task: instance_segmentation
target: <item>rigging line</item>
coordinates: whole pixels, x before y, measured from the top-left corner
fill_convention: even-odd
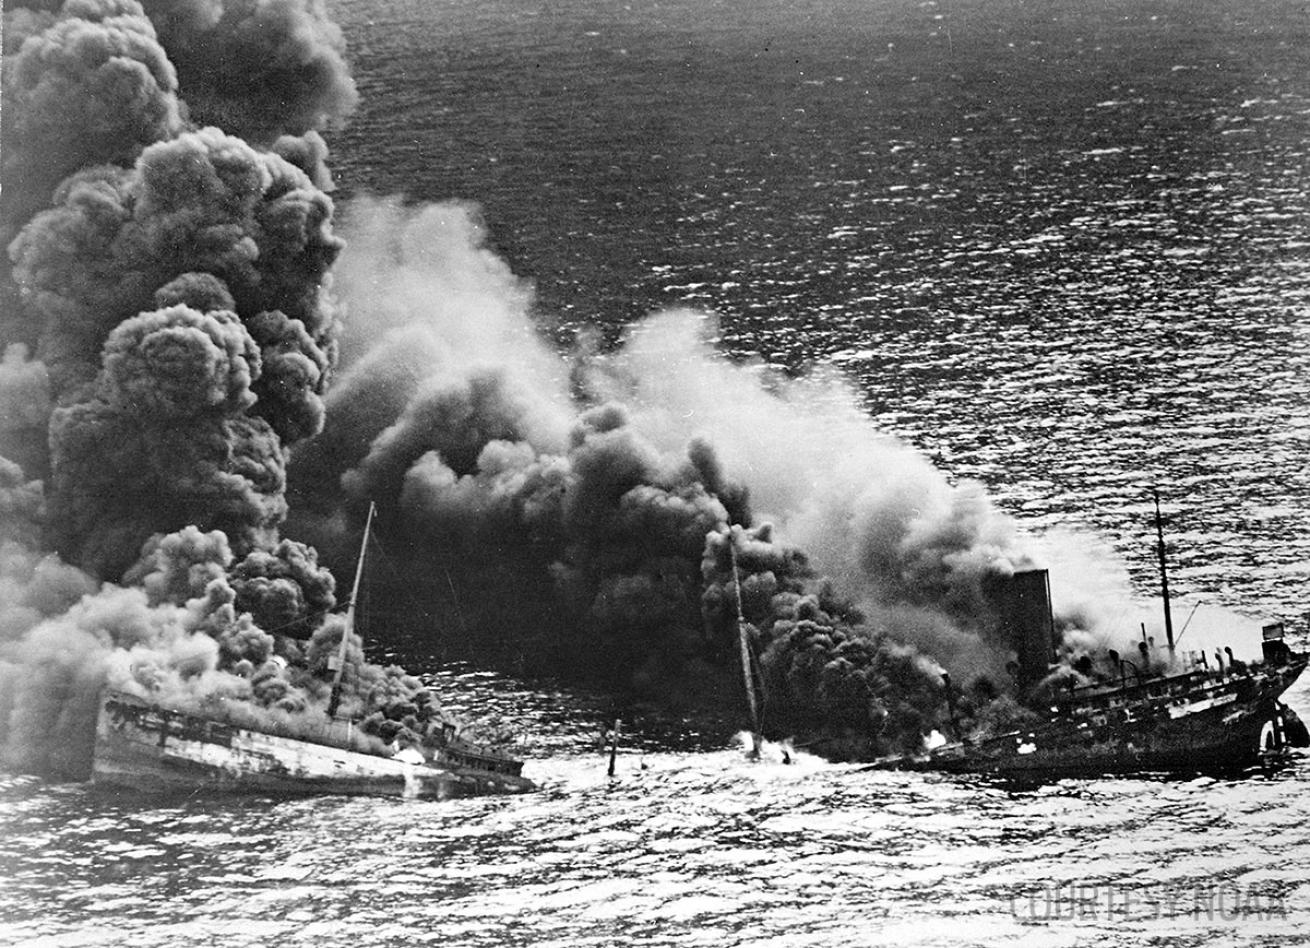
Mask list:
[[[401,598],[418,613],[424,615],[428,615],[428,609],[421,600],[416,597],[411,590],[411,585],[405,581],[405,577],[395,565],[389,552],[375,531],[371,541],[376,545],[381,560],[391,579],[397,582],[391,591],[398,592]],[[464,619],[461,614],[461,625]]]
[[[357,468],[364,462],[368,452],[354,453],[353,457],[348,458],[343,447],[333,443],[316,435],[310,440],[315,442],[315,447],[324,454],[335,460],[347,471]],[[362,357],[353,360],[347,364],[338,363],[333,370],[334,379],[350,373],[360,362]],[[424,381],[414,366],[408,365],[403,368],[410,381],[416,385]],[[348,496],[345,502],[350,502]]]
[[[445,575],[448,585],[451,591],[452,599],[463,637],[467,640],[469,637],[468,627],[463,613],[458,594],[449,570],[443,567],[443,571]]]
[[[266,628],[261,626],[261,630],[269,634],[274,634],[288,628],[306,623],[313,619],[321,618],[334,613],[337,607],[335,606],[331,609],[323,609],[315,610],[289,622],[283,623],[276,626]]]
[[[1203,604],[1203,600],[1198,600],[1193,606],[1189,615],[1177,637],[1176,642],[1181,640],[1200,605]]]
[[[336,601],[332,607],[314,610],[296,619],[271,627],[261,627],[262,630],[270,634],[276,633],[285,629],[338,613],[342,608],[348,608],[350,604],[350,597],[346,596]],[[369,545],[378,547],[379,552],[385,554],[375,533],[366,539]],[[363,591],[367,594],[367,588]]]
[[[729,534],[729,548],[736,604],[736,623],[739,643],[741,670],[744,680],[752,726],[753,744],[752,754],[758,759],[761,728],[761,717],[755,689],[755,676],[748,632],[745,620],[735,541],[735,537]]]
[[[381,559],[391,578],[396,581],[393,591],[398,589],[400,596],[417,614],[429,616],[429,608],[414,595],[404,576],[395,565],[387,548],[375,530],[369,541],[375,545],[380,556],[374,559]],[[442,568],[451,592],[452,600],[463,638],[467,640],[470,635],[468,626],[453,579],[448,569]]]

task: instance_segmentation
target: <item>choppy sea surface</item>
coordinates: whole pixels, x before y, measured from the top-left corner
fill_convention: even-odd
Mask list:
[[[540,321],[556,337],[586,325],[611,333],[658,308],[685,304],[716,313],[721,349],[793,372],[832,365],[850,377],[875,424],[915,444],[954,478],[975,478],[1031,530],[1074,526],[1117,550],[1144,595],[1153,583],[1144,483],[1160,483],[1170,508],[1175,587],[1259,618],[1284,618],[1304,646],[1310,555],[1310,249],[1306,158],[1310,129],[1310,12],[1296,2],[791,0],[642,2],[336,2],[365,99],[351,126],[330,137],[340,195],[401,193],[415,201],[462,197],[481,203],[494,247],[537,288]],[[1310,761],[1247,780],[1075,780],[1028,788],[950,777],[877,773],[806,758],[752,765],[722,735],[637,720],[610,782],[596,741],[604,700],[458,667],[424,669],[450,705],[518,730],[540,793],[520,798],[427,803],[337,799],[135,800],[18,780],[0,784],[0,943],[67,945],[1091,945],[1285,945],[1310,943]],[[1303,715],[1310,711],[1310,681],[1287,696]]]

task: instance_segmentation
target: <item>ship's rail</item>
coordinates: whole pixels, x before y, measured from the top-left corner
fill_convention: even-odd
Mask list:
[[[251,730],[277,737],[378,756],[388,756],[386,745],[377,737],[361,730],[353,722],[301,717],[293,721],[280,719],[275,712],[265,715],[251,714],[240,704],[231,704],[220,698],[209,697],[193,707],[173,706],[125,692],[111,691],[106,693],[104,705],[115,702],[122,706],[153,710],[169,717],[214,723],[229,727]]]
[[[1197,701],[1228,693],[1241,694],[1250,692],[1255,686],[1254,676],[1250,674],[1206,681],[1204,677],[1188,674],[1152,680],[1140,684],[1102,691],[1055,703],[1051,708],[1054,713],[1064,716],[1082,716],[1121,710],[1127,708],[1139,708],[1146,711],[1158,710],[1183,701]]]
[[[1069,689],[1053,696],[1052,710],[1063,711],[1105,707],[1121,701],[1138,702],[1148,699],[1177,697],[1209,689],[1224,689],[1258,677],[1262,669],[1258,665],[1239,672],[1190,671],[1177,674],[1148,677],[1121,683],[1098,682]]]
[[[1306,664],[1306,656],[1299,655],[1289,663],[1271,666],[1264,662],[1245,666],[1241,670],[1220,672],[1200,670],[1151,678],[1123,686],[1092,685],[1055,698],[1051,712],[1063,716],[1082,717],[1133,708],[1139,708],[1149,713],[1182,703],[1191,703],[1230,694],[1243,701],[1263,693],[1279,693],[1298,676]]]
[[[461,741],[457,741],[439,749],[437,758],[454,765],[469,767],[516,776],[520,775],[523,763],[495,750]]]
[[[154,712],[179,723],[192,722],[197,728],[201,725],[245,729],[277,737],[383,757],[390,757],[390,749],[381,738],[363,731],[351,720],[299,717],[293,721],[279,719],[276,714],[258,715],[249,713],[242,704],[231,704],[220,698],[210,697],[194,707],[173,707],[126,692],[110,691],[105,694],[105,708],[115,701],[120,707]],[[492,748],[453,737],[443,743],[427,749],[450,764],[516,776],[521,773],[522,763]]]

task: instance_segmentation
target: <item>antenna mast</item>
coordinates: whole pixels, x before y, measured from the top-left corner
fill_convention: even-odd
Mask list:
[[[1158,489],[1152,487],[1155,509],[1155,522],[1157,533],[1157,550],[1160,570],[1164,617],[1167,644],[1170,655],[1174,655],[1175,645],[1167,573],[1165,541],[1164,542],[1163,526]]]
[[[375,504],[370,502],[362,539],[355,577],[345,617],[345,623],[338,653],[329,659],[329,667],[335,671],[328,708],[328,717],[335,717],[340,703],[342,681],[349,638],[354,629],[358,598],[364,569],[365,555],[375,512]]]
[[[752,729],[752,748],[750,752],[751,759],[759,759],[762,738],[759,708],[754,683],[751,656],[744,615],[735,543],[735,538],[729,534],[731,560],[733,572],[741,666],[747,695]]]

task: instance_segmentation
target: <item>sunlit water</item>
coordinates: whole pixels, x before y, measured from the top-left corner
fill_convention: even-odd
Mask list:
[[[85,789],[17,785],[4,790],[0,940],[14,944],[160,946],[216,944],[576,946],[581,945],[1282,945],[1310,943],[1310,763],[1247,780],[1070,780],[1036,788],[1016,788],[984,780],[875,772],[795,754],[787,766],[772,746],[761,763],[749,763],[739,748],[673,753],[633,748],[619,755],[614,779],[606,776],[606,757],[581,736],[590,716],[535,710],[553,751],[528,766],[543,790],[528,796],[431,803],[352,799],[197,798],[156,803],[99,796]],[[468,688],[495,691],[495,679]]]
[[[1139,590],[1153,584],[1143,484],[1158,481],[1170,500],[1177,589],[1257,616],[1287,618],[1302,642],[1310,550],[1310,337],[1305,144],[1310,127],[1310,21],[1299,3],[855,2],[651,3],[338,2],[366,100],[352,126],[331,138],[342,199],[361,191],[480,201],[496,248],[537,286],[541,323],[559,339],[579,325],[618,327],[660,306],[688,304],[718,313],[723,351],[795,371],[823,363],[848,372],[876,424],[913,442],[954,478],[977,478],[1030,529],[1071,526],[1099,535],[1128,561]],[[0,787],[0,942],[81,945],[664,945],[1202,945],[1310,943],[1310,762],[1242,781],[1078,780],[1025,789],[949,777],[882,774],[807,759],[752,765],[714,729],[644,718],[633,723],[613,783],[597,741],[605,698],[429,666],[449,705],[515,731],[542,792],[528,797],[426,804],[336,799],[139,801],[17,781]],[[1310,682],[1288,696],[1306,714]]]
[[[360,191],[402,194],[415,201],[462,197],[482,204],[493,243],[518,273],[536,281],[541,323],[560,334],[581,325],[617,328],[664,306],[689,305],[719,314],[721,349],[795,371],[822,363],[848,373],[880,427],[912,441],[954,476],[977,478],[1032,528],[1069,524],[1097,532],[1135,566],[1141,587],[1152,584],[1143,483],[1159,482],[1175,515],[1180,590],[1259,615],[1300,618],[1310,569],[1310,435],[1306,144],[1310,139],[1310,18],[1294,0],[1176,3],[1154,0],[1030,4],[1009,0],[764,0],[753,4],[672,0],[645,3],[373,2],[339,5],[354,47],[365,104],[350,126],[332,139],[343,200]]]

